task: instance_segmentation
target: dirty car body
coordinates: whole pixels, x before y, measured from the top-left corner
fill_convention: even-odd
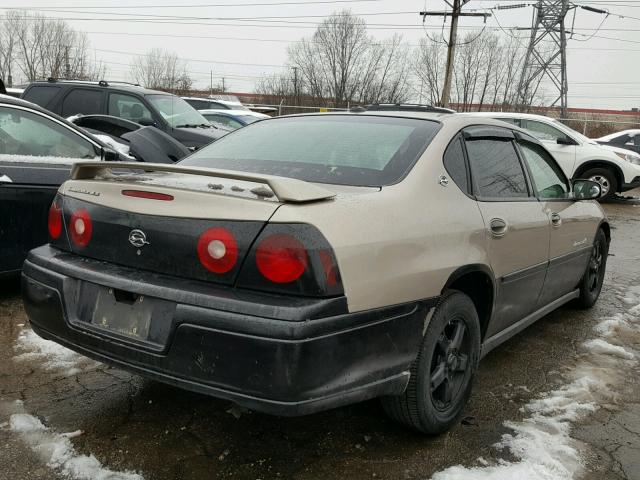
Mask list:
[[[470,299],[471,319],[479,325],[461,332],[459,348],[449,350],[450,387],[456,370],[465,370],[464,381],[469,382],[480,357],[548,312],[580,295],[579,286],[592,256],[594,240],[610,229],[597,202],[577,200],[561,170],[537,140],[500,122],[461,115],[386,112],[382,113],[308,115],[267,120],[240,129],[176,165],[146,165],[123,174],[102,164],[76,166],[72,180],[62,186],[52,206],[51,243],[32,251],[23,270],[23,292],[26,309],[35,332],[88,356],[176,386],[230,400],[257,410],[280,415],[299,415],[375,397],[400,398],[420,373],[415,366],[431,327],[454,295]],[[465,401],[466,384],[447,393],[441,379],[431,394],[442,404]],[[459,410],[439,427],[411,425],[430,434],[450,425]],[[536,171],[525,165],[524,149],[535,164]]]

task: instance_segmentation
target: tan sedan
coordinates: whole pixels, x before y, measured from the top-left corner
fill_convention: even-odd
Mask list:
[[[482,355],[569,300],[590,308],[601,291],[610,237],[610,227],[597,201],[599,184],[578,180],[571,184],[541,143],[520,129],[493,120],[457,114],[402,112],[307,115],[270,119],[242,128],[174,165],[89,163],[75,167],[72,180],[62,185],[49,213],[50,244],[31,251],[23,270],[23,296],[35,332],[95,359],[171,384],[240,403],[253,409],[280,415],[300,415],[380,396],[387,412],[398,421],[428,434],[443,432],[458,421],[470,393],[474,374]]]

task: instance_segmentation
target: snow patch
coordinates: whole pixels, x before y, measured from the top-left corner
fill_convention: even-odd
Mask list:
[[[75,450],[69,438],[77,435],[77,431],[69,434],[59,434],[52,431],[43,424],[38,418],[26,413],[15,413],[9,417],[9,429],[15,433],[51,468],[58,470],[64,475],[70,478],[80,480],[144,480],[142,476],[136,473],[124,472],[116,472],[106,468],[92,455],[79,455]]]
[[[30,329],[23,329],[20,333],[18,337],[14,348],[18,354],[14,359],[23,362],[29,362],[38,361],[47,371],[61,371],[67,376],[71,376],[81,372],[98,366],[99,364],[56,343],[42,338]]]
[[[597,410],[603,404],[616,398],[615,388],[624,381],[622,372],[629,371],[626,367],[637,362],[637,354],[629,345],[640,333],[640,287],[636,286],[629,289],[622,300],[628,305],[627,311],[605,319],[594,328],[598,337],[583,343],[584,352],[577,364],[564,375],[567,384],[528,403],[521,410],[529,414],[524,420],[517,422],[505,422],[505,426],[511,429],[514,433],[505,434],[495,447],[501,450],[507,450],[518,460],[511,462],[500,459],[489,466],[484,458],[478,459],[482,467],[453,466],[432,476],[433,480],[572,480],[583,470],[583,461],[580,454],[580,444],[570,437],[572,423]]]

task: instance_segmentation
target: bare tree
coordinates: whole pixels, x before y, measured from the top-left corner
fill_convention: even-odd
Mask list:
[[[379,42],[367,34],[366,25],[363,19],[352,14],[348,10],[332,14],[321,23],[311,38],[304,39],[289,47],[288,54],[292,70],[279,75],[267,77],[259,82],[256,88],[258,93],[274,97],[285,98],[287,102],[304,98],[316,103],[330,103],[336,106],[347,106],[353,103],[394,102],[405,100],[408,90],[407,49],[400,36],[395,36],[387,41]]]
[[[102,64],[96,64],[90,60],[88,39],[84,33],[75,31],[65,21],[48,18],[36,13],[27,13],[20,11],[8,11],[3,20],[4,27],[0,33],[0,73],[6,76],[16,71],[21,72],[27,81],[50,77],[59,78],[94,79],[106,71]]]
[[[134,78],[137,82],[148,88],[176,91],[188,91],[191,87],[193,81],[188,73],[186,62],[180,60],[177,54],[158,48],[153,48],[134,62],[131,66],[131,71]]]

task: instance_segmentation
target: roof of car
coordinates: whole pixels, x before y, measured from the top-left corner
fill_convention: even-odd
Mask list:
[[[72,86],[76,85],[81,86],[90,86],[113,90],[118,90],[141,94],[142,95],[160,94],[173,95],[169,93],[157,90],[148,89],[138,85],[124,82],[92,81],[70,80],[53,80],[51,81],[36,81],[31,83],[28,88],[33,85],[44,86]]]
[[[267,115],[249,110],[224,109],[202,109],[198,111],[202,114],[221,114],[229,116],[251,116],[259,118],[271,118]]]
[[[628,130],[624,130],[616,132],[597,138],[597,140],[601,140],[605,141],[616,138],[620,136],[626,135],[630,135],[634,136],[640,134],[640,129],[626,129]]]
[[[496,111],[488,112],[466,112],[466,114],[478,117],[482,117],[495,118],[499,117],[502,118],[521,118],[535,120],[541,120],[552,121],[556,119],[548,116],[536,114],[527,113],[509,112],[502,112]]]

